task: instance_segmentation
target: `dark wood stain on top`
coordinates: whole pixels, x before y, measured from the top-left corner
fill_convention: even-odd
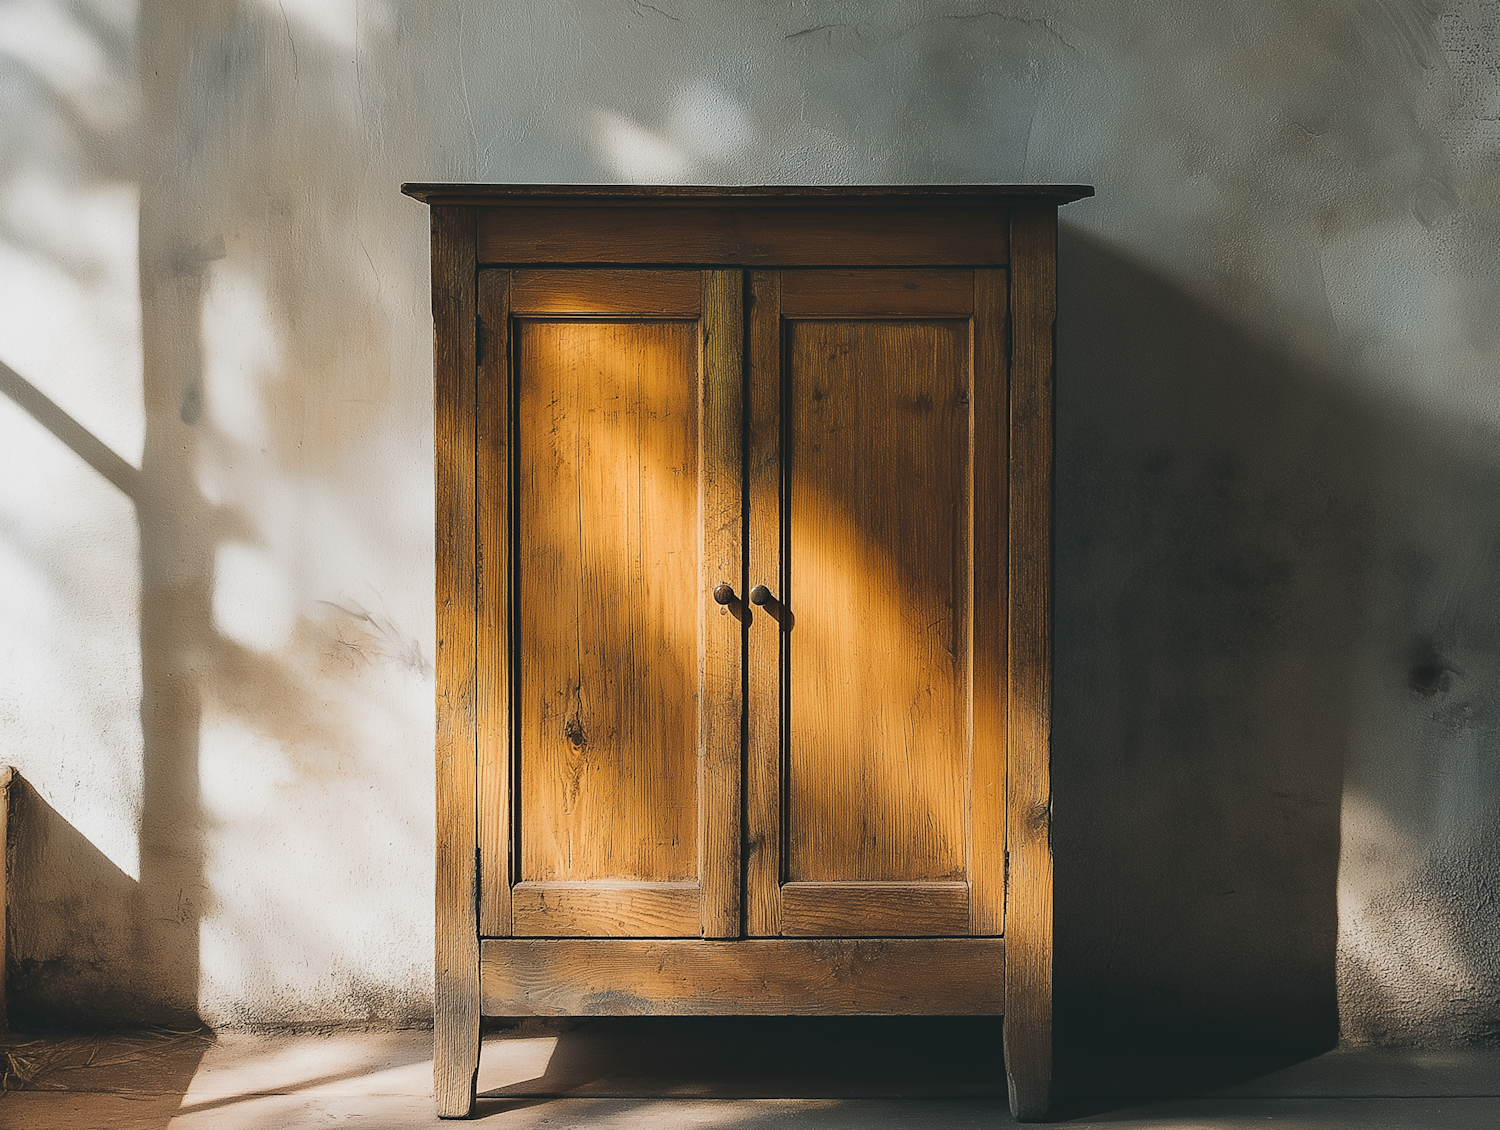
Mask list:
[[[742,204],[747,201],[818,203],[847,207],[867,203],[896,202],[916,206],[955,202],[1007,204],[1061,204],[1093,196],[1093,186],[1052,184],[868,185],[817,186],[774,185],[742,186],[586,184],[487,184],[452,182],[411,182],[401,185],[402,193],[429,204],[478,204],[538,202],[564,200],[599,206],[613,203],[692,202],[710,207]]]

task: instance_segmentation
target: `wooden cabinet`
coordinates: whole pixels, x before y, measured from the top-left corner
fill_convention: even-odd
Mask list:
[[[1091,190],[1072,186],[774,189],[406,185],[432,208],[436,384],[438,672],[437,1103],[445,1117],[471,1113],[481,1014],[1005,1014],[1007,1069],[1017,1116],[1042,1117],[1051,1099],[1051,899],[1049,730],[1052,380],[1056,207]]]

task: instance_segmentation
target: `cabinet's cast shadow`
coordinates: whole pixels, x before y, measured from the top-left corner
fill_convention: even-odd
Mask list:
[[[1338,1036],[1335,972],[1341,789],[1353,722],[1357,654],[1363,630],[1362,582],[1371,557],[1372,453],[1380,423],[1337,385],[1255,340],[1178,288],[1092,238],[1064,226],[1060,239],[1060,319],[1058,332],[1054,747],[1058,1086],[1065,1102],[1088,1103],[1204,1089],[1330,1048]]]

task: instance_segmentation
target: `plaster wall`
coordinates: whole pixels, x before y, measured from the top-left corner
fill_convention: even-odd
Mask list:
[[[419,1020],[430,1014],[432,579],[431,377],[425,209],[395,191],[402,180],[787,182],[1093,182],[1100,195],[1064,211],[1059,368],[1056,733],[1060,1017],[1104,1033],[1117,1023],[1322,1039],[1430,1041],[1493,1035],[1500,1015],[1500,416],[1500,7],[1492,2],[997,3],[570,0],[518,5],[347,0],[5,0],[0,22],[0,756],[23,774],[15,826],[13,1010],[30,1019],[204,1019],[215,1025]]]

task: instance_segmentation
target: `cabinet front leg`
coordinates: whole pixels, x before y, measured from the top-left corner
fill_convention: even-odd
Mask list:
[[[446,994],[440,980],[434,1028],[434,1091],[438,1116],[445,1119],[471,1117],[474,1112],[480,1045],[479,981],[476,961],[471,984],[461,986],[451,983],[463,978],[451,977]]]
[[[1052,1096],[1050,1026],[1011,1024],[1011,1015],[1006,1015],[1004,1023],[1004,1046],[1009,1104],[1013,1117],[1021,1123],[1045,1121],[1051,1116]]]

